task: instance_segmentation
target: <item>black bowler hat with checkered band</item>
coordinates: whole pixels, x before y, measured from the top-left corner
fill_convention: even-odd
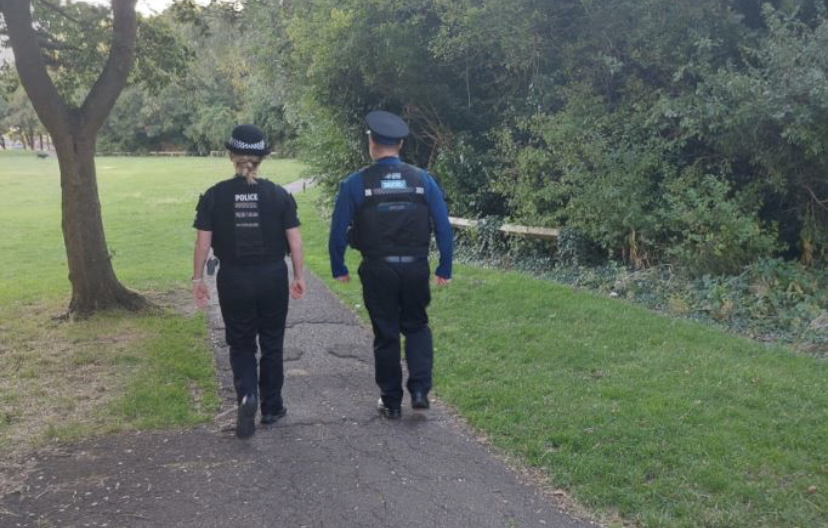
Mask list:
[[[225,143],[226,148],[231,152],[242,155],[258,156],[262,157],[268,155],[271,151],[271,147],[267,142],[263,132],[257,127],[253,125],[246,124],[237,126],[233,129],[230,140]]]

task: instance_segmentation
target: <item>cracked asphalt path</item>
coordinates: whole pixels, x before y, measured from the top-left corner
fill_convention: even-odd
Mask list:
[[[302,301],[291,301],[286,338],[284,398],[289,414],[274,426],[259,426],[253,439],[242,441],[234,437],[234,397],[222,323],[215,296],[209,310],[212,339],[224,404],[213,425],[185,431],[119,434],[64,447],[59,455],[43,456],[21,492],[4,497],[0,506],[0,527],[223,527],[366,528],[407,526],[448,528],[523,527],[586,528],[594,525],[568,517],[551,498],[523,482],[438,403],[429,411],[415,412],[406,406],[402,421],[389,422],[379,417],[375,409],[377,390],[373,383],[371,333],[316,277],[308,276],[308,294]]]

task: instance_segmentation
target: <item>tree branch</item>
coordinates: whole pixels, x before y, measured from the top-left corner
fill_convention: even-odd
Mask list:
[[[0,9],[4,16],[9,39],[15,58],[14,62],[21,82],[41,121],[54,137],[68,129],[69,121],[69,111],[47,72],[36,33],[32,26],[31,5],[30,0],[0,0]]]
[[[828,199],[820,200],[810,186],[804,184],[804,188],[808,191],[813,201],[813,202],[824,209],[828,210],[828,206],[824,204],[828,203]]]
[[[137,19],[135,10],[136,0],[112,0],[113,14],[114,21],[112,43],[109,56],[103,71],[91,89],[81,108],[81,115],[83,131],[88,134],[97,132],[100,128],[126,84],[133,63],[137,28]]]

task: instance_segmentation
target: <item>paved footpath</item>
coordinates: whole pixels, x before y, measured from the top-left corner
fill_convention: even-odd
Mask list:
[[[340,528],[419,527],[456,528],[515,527],[586,528],[594,525],[570,518],[548,497],[523,482],[438,403],[423,413],[404,407],[401,421],[389,422],[379,417],[375,409],[377,393],[373,380],[370,330],[361,325],[352,313],[313,276],[308,276],[308,292],[304,300],[291,301],[286,339],[284,397],[289,415],[272,427],[259,426],[252,440],[237,440],[234,435],[234,398],[221,317],[213,295],[210,322],[224,407],[213,425],[179,432],[132,433],[107,436],[65,447],[60,454],[41,458],[22,492],[5,497],[0,504],[0,527],[103,527]]]

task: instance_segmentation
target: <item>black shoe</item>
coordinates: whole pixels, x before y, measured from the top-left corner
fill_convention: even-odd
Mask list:
[[[257,408],[257,398],[253,395],[245,395],[238,407],[237,413],[236,436],[239,438],[249,438],[255,433],[255,416]]]
[[[284,405],[280,410],[275,413],[262,414],[260,421],[262,424],[269,425],[274,423],[286,415],[287,409]]]
[[[429,409],[430,403],[425,393],[417,391],[411,394],[411,404],[413,409]]]
[[[401,419],[401,406],[396,406],[392,407],[385,404],[381,398],[378,402],[378,410],[382,416],[388,419],[392,420]]]

